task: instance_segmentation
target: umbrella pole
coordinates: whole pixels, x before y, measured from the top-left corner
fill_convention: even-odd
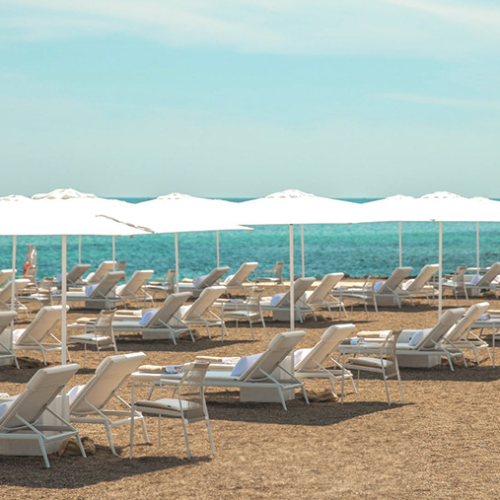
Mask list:
[[[301,224],[301,249],[302,269],[302,277],[305,277],[305,258],[304,235],[304,226],[305,225]]]
[[[61,364],[66,366],[67,356],[67,300],[66,296],[67,290],[67,235],[62,235],[62,251],[61,274],[61,304],[62,308],[61,315],[61,341],[62,345],[61,356]],[[63,387],[62,394],[62,411],[61,413],[64,417],[66,410],[66,386]]]
[[[479,222],[476,222],[476,259],[477,275],[481,274],[480,273],[480,227]]]
[[[15,291],[16,269],[16,261],[17,241],[17,237],[13,235],[12,259],[12,275],[11,282],[12,280],[11,289],[11,307],[12,311],[15,311]],[[12,351],[13,345],[13,341],[14,319],[11,323],[11,328],[9,346]]]
[[[402,223],[403,222],[399,221],[399,265],[401,268],[403,264],[402,245]]]
[[[178,240],[178,234],[176,231],[175,236],[175,258],[176,282],[176,293],[180,292],[179,291],[179,261]]]
[[[439,291],[438,314],[438,319],[440,319],[442,315],[442,302],[443,298],[442,267],[443,256],[442,255],[443,246],[442,227],[442,223],[440,220],[439,225]]]
[[[219,231],[216,231],[216,253],[217,263],[217,267],[220,267],[220,260],[219,243],[220,243],[219,238]]]
[[[81,264],[81,256],[82,242],[82,238],[80,234],[78,237],[78,263]]]
[[[290,249],[289,247],[290,257],[290,318],[290,331],[294,331],[295,327],[295,315],[294,292],[294,238],[294,225],[290,223],[289,230],[289,241]]]
[[[113,271],[117,270],[116,269],[116,246],[115,237],[113,234],[112,239],[112,255],[113,267]]]

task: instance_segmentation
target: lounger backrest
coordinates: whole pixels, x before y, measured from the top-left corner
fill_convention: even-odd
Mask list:
[[[16,279],[14,282],[10,281],[4,288],[0,290],[0,302],[8,303],[11,299],[13,282],[14,284],[14,293],[16,297],[24,288],[26,288],[31,281],[28,279]]]
[[[186,302],[191,295],[190,292],[173,293],[167,297],[163,304],[154,315],[150,318],[149,322],[145,326],[145,328],[161,328],[165,326],[179,310],[182,305]]]
[[[277,262],[274,267],[273,272],[275,275],[277,280],[281,283],[283,280],[283,272],[284,262],[280,261],[281,262]]]
[[[11,279],[13,274],[12,269],[2,269],[4,270],[0,270],[0,287],[1,287],[10,279]]]
[[[78,282],[83,276],[91,267],[91,265],[89,264],[76,264],[67,275],[67,283],[70,283],[69,284]]]
[[[485,286],[490,285],[493,280],[500,274],[500,262],[495,262],[479,281],[476,284],[476,286]]]
[[[42,342],[44,338],[61,318],[62,310],[62,305],[56,306],[45,306],[40,309],[32,322],[24,331],[20,337],[16,340],[16,344],[21,345],[30,345],[35,344],[35,341]]]
[[[215,285],[221,278],[229,269],[229,267],[216,267],[205,277],[197,287],[198,289],[205,288]]]
[[[116,392],[126,381],[129,377],[143,362],[147,355],[141,352],[139,353],[134,353],[110,356],[101,362],[96,370],[95,374],[78,394],[72,403],[70,409],[71,413],[81,413],[94,412],[93,406],[98,409],[103,409]]]
[[[456,309],[451,309],[445,312],[438,322],[431,330],[428,334],[423,337],[420,343],[415,346],[416,349],[434,349],[454,325],[458,322],[465,312],[465,308],[454,308]]]
[[[439,264],[429,264],[424,266],[421,270],[419,274],[408,287],[405,291],[417,291],[422,289],[439,269]]]
[[[399,288],[402,282],[412,271],[412,267],[397,267],[390,276],[384,283],[382,286],[376,293],[381,294],[383,293],[394,292]]]
[[[112,292],[117,283],[125,278],[125,273],[122,271],[109,271],[106,275],[102,280],[92,292],[89,297],[91,299],[96,299],[106,297]]]
[[[239,379],[241,381],[248,382],[262,380],[266,378],[263,372],[271,374],[278,366],[291,352],[302,339],[305,335],[305,331],[297,331],[293,332],[283,333],[278,334],[272,339],[264,353],[243,373]]]
[[[341,280],[345,275],[342,273],[331,273],[324,276],[321,282],[318,287],[314,290],[308,298],[307,301],[313,303],[317,301],[325,300],[332,290]]]
[[[342,325],[332,325],[324,332],[320,340],[300,362],[300,363],[295,366],[295,371],[306,370],[318,370],[318,365],[322,365],[328,358],[349,335],[355,330],[355,324],[344,324]]]
[[[0,312],[0,334],[6,329],[17,316],[17,312],[13,311],[3,311],[5,312]]]
[[[248,262],[242,264],[236,273],[228,278],[224,283],[227,286],[238,286],[243,284],[247,280],[250,275],[256,268],[258,266],[258,262]]]
[[[447,333],[445,338],[451,342],[458,341],[467,334],[468,331],[476,321],[478,321],[481,316],[486,313],[490,305],[488,302],[481,302],[473,305],[468,309],[464,315],[452,329]]]
[[[7,410],[0,418],[0,429],[7,430],[26,425],[18,419],[16,415],[20,416],[30,423],[35,423],[40,416],[60,392],[67,383],[79,369],[81,365],[75,364],[67,364],[69,365],[59,366],[41,369],[33,376],[27,384],[23,393],[18,396]]]
[[[185,321],[187,321],[198,318],[204,315],[213,304],[226,290],[226,286],[215,286],[204,289],[197,300],[191,305],[185,314],[182,319]]]
[[[119,296],[136,295],[149,278],[154,274],[154,270],[143,270],[139,271],[135,271],[130,279],[121,289],[117,294]]]
[[[294,283],[294,300],[295,304],[300,300],[305,293],[315,281],[315,278],[298,278]],[[290,291],[285,293],[276,306],[278,308],[286,308],[290,307]]]
[[[96,270],[89,279],[88,282],[91,283],[99,283],[103,278],[106,274],[113,270],[114,264],[116,264],[112,261],[103,261],[101,263]]]

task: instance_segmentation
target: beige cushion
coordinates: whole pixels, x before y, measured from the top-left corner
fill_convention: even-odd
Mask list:
[[[357,365],[377,368],[381,368],[383,366],[386,368],[393,365],[393,362],[388,360],[381,360],[380,358],[362,357],[358,357],[356,358],[349,358],[347,364],[350,365]]]

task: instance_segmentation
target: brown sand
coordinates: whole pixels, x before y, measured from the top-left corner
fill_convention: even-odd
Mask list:
[[[445,365],[430,370],[402,369],[406,403],[387,407],[383,383],[379,378],[361,376],[358,396],[349,393],[343,406],[337,402],[306,404],[299,399],[290,403],[287,412],[278,404],[243,404],[238,401],[237,392],[209,391],[208,401],[217,457],[210,459],[208,440],[203,423],[191,424],[189,433],[194,460],[187,462],[180,422],[165,419],[162,424],[162,449],[157,446],[157,421],[151,418],[147,422],[153,446],[144,445],[140,430],[136,434],[135,458],[130,462],[127,427],[116,428],[113,433],[120,457],[111,455],[103,427],[80,425],[80,435],[91,437],[98,446],[96,455],[87,458],[51,456],[52,469],[45,471],[41,458],[0,457],[0,498],[19,499],[32,498],[80,500],[97,498],[150,499],[154,498],[241,499],[402,499],[497,498],[500,460],[498,392],[500,368],[492,369],[490,361],[469,368],[457,367],[453,373]],[[148,364],[175,364],[192,360],[195,354],[233,356],[261,352],[267,344],[262,329],[257,329],[258,342],[252,343],[248,328],[240,328],[239,335],[230,324],[230,339],[222,345],[217,330],[212,341],[205,338],[195,343],[184,341],[175,347],[169,342],[142,342],[138,335],[123,335],[119,341],[120,352],[145,351]],[[382,310],[379,322],[372,311],[368,321],[360,308],[349,316],[359,330],[373,330],[430,327],[436,322],[437,311],[422,302],[416,307],[407,306],[402,311]],[[0,392],[19,393],[36,370],[0,368]],[[308,333],[300,347],[312,346],[331,322],[308,319],[301,327]],[[91,377],[98,363],[96,352],[90,352],[87,358],[87,368],[80,370],[70,385],[82,384]],[[269,323],[270,336],[287,329],[287,324]],[[305,387],[318,390],[326,387],[326,382],[308,381]],[[71,350],[73,361],[83,364],[83,350]],[[69,313],[70,321],[90,312],[80,311]],[[398,403],[396,382],[390,382],[393,399]],[[120,392],[126,399],[130,399],[130,384]],[[48,360],[58,363],[58,355],[51,354]],[[446,300],[445,307],[455,307],[455,301]],[[34,358],[34,353],[20,353]],[[494,299],[492,307],[499,308]]]

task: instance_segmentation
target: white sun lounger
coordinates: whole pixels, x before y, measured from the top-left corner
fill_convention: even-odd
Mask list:
[[[215,267],[208,275],[201,277],[195,278],[192,283],[179,283],[179,292],[191,292],[192,296],[196,298],[200,295],[203,289],[216,285],[222,277],[229,269],[229,267]]]
[[[260,276],[256,278],[256,282],[262,282],[273,283],[278,285],[283,283],[283,272],[284,262],[280,261],[275,264],[273,269],[261,271],[266,276]]]
[[[67,282],[67,286],[75,286],[84,285],[83,277],[86,272],[91,268],[91,264],[76,264],[67,274],[66,280]],[[58,278],[59,285],[62,279]]]
[[[90,273],[87,277],[83,280],[85,284],[96,284],[102,281],[103,278],[110,272],[116,269],[116,262],[110,261],[103,261],[98,267],[95,272]]]
[[[182,321],[185,325],[192,326],[200,325],[205,327],[210,340],[211,338],[210,327],[221,327],[221,339],[223,342],[225,327],[224,320],[212,311],[209,310],[214,304],[214,303],[226,290],[225,286],[215,286],[204,289],[197,300],[191,305],[186,307],[182,314]]]
[[[277,321],[288,321],[289,319],[291,303],[290,302],[290,290],[285,293],[278,295],[279,299],[275,304],[272,303],[273,299],[272,297],[263,298],[261,302],[261,309],[264,311],[271,311],[273,319]],[[300,322],[303,322],[306,313],[310,311],[310,307],[302,307],[299,302],[316,279],[311,277],[309,278],[300,278],[295,281],[294,286],[294,307]]]
[[[259,389],[276,391],[283,407],[286,411],[285,390],[298,388],[302,389],[305,401],[309,403],[304,387],[303,382],[279,365],[291,354],[296,345],[305,337],[305,332],[301,331],[290,332],[277,334],[270,342],[265,352],[249,361],[249,365],[240,376],[228,371],[208,371],[204,380],[204,387],[229,387],[243,389]],[[171,374],[167,373],[158,374],[138,373],[132,375],[133,379],[145,382],[150,381],[153,385],[159,385],[159,380],[178,380],[182,377],[182,373]],[[283,379],[277,379],[274,373],[278,369],[284,373]]]
[[[179,312],[183,304],[187,301],[191,294],[186,292],[169,295],[160,308],[149,311],[149,316],[146,317],[147,312],[143,311],[144,315],[142,319],[132,316],[132,318],[113,322],[113,328],[114,332],[140,332],[145,340],[158,339],[163,339],[166,337],[170,337],[174,344],[177,344],[176,337],[182,333],[186,332],[190,333],[193,341],[194,341],[190,327],[174,316],[180,316]]]
[[[429,304],[430,305],[436,294],[436,290],[429,283],[430,281],[439,269],[439,264],[426,264],[421,270],[418,276],[414,279],[409,280],[401,285],[401,289],[397,292],[400,296],[409,298],[413,305],[413,297],[425,296]]]
[[[364,303],[366,313],[368,313],[367,308],[368,305],[373,305],[378,317],[378,306],[396,306],[401,307],[403,297],[400,292],[403,280],[412,272],[412,267],[398,267],[392,273],[387,280],[373,283],[372,276],[368,278],[362,287],[353,287],[345,288],[343,287],[333,290],[332,295],[340,297],[340,301],[346,299],[359,300]]]
[[[494,294],[498,300],[498,291],[500,288],[500,282],[497,278],[500,273],[500,262],[495,262],[482,277],[472,282],[466,282],[465,285],[466,290],[478,292],[483,289],[491,290]]]
[[[491,358],[489,351],[489,344],[470,331],[474,324],[481,319],[491,305],[487,302],[473,304],[467,311],[462,318],[444,337],[444,343],[449,345],[454,348],[462,351],[467,350],[472,350],[477,364],[481,363],[477,352],[485,349],[489,358]],[[464,357],[464,361],[467,367],[467,365]]]
[[[228,292],[233,289],[241,290],[245,288],[245,284],[248,284],[248,279],[251,274],[258,266],[258,262],[247,262],[242,264],[235,274],[227,277],[221,284],[225,286]]]
[[[0,270],[0,288],[4,286],[12,277],[13,276],[13,272],[12,269],[2,269],[4,270]]]
[[[58,338],[50,332],[59,320],[61,320],[62,306],[58,306],[45,306],[40,309],[32,322],[27,328],[17,329],[13,330],[13,350],[32,350],[39,351],[42,356],[44,364],[47,365],[46,360],[45,353],[53,351],[62,351],[62,344]],[[50,337],[52,342],[46,342],[45,338]],[[70,359],[69,353],[67,350],[68,359]]]
[[[0,360],[4,360],[13,359],[16,366],[19,370],[19,365],[16,357],[14,351],[10,347],[10,338],[11,334],[10,330],[10,326],[17,316],[17,313],[14,311],[2,311],[0,314]]]
[[[465,313],[465,309],[461,308],[447,310],[434,327],[428,329],[416,330],[405,329],[400,333],[396,346],[396,351],[398,358],[399,365],[409,367],[429,366],[431,360],[437,360],[435,365],[443,355],[447,358],[451,370],[454,371],[452,359],[456,357],[463,357],[464,353],[460,350],[454,348],[443,341],[446,335],[463,317]],[[347,353],[354,354],[362,352],[365,346],[368,350],[371,343],[380,343],[391,331],[390,330],[383,332],[378,332],[379,337],[372,337],[370,332],[361,332],[357,335],[366,340],[356,345],[342,345],[340,349],[342,353]],[[423,362],[428,362],[428,365],[423,364],[415,357],[426,357]],[[412,340],[411,339],[417,334],[419,335]]]
[[[72,292],[67,292],[66,297],[68,302],[84,302],[86,308],[93,309],[111,309],[122,299],[117,297],[115,291],[115,287],[119,281],[124,280],[125,276],[123,271],[110,271],[98,284],[90,285],[93,288],[88,288],[84,291]],[[61,297],[59,293],[53,296],[53,300],[60,300]]]
[[[103,360],[97,368],[94,375],[85,385],[77,386],[69,391],[71,422],[78,424],[95,424],[104,425],[112,453],[117,455],[112,436],[112,428],[121,425],[131,425],[132,418],[142,424],[142,428],[147,442],[150,443],[142,414],[136,411],[132,417],[131,406],[119,396],[118,392],[123,385],[147,357],[143,352],[110,356]],[[116,401],[123,409],[110,408]]]
[[[342,302],[336,298],[331,296],[331,292],[344,276],[344,273],[331,273],[324,276],[321,282],[315,290],[305,292],[304,298],[305,305],[310,308],[315,320],[317,321],[316,310],[327,309],[329,312],[333,321],[333,313],[332,308],[337,308],[339,313],[339,321],[341,316],[341,312],[344,311],[345,316],[348,317],[344,306]]]
[[[46,467],[50,468],[46,447],[49,442],[75,437],[83,458],[86,457],[77,429],[59,415],[50,409],[49,406],[81,366],[74,364],[69,365],[40,369],[26,385],[26,389],[11,402],[5,403],[7,407],[0,408],[0,440],[34,440],[38,442]],[[47,410],[61,425],[44,425],[39,423],[42,414]],[[47,435],[46,430],[57,434]]]
[[[147,300],[151,301],[154,304],[153,298],[145,292],[144,288],[143,288],[149,278],[154,274],[154,270],[143,270],[139,271],[136,270],[128,282],[122,285],[117,286],[115,292],[117,298],[123,301],[123,303],[126,307],[126,300],[134,300],[137,306],[139,308],[139,300],[143,300],[145,305]]]
[[[27,310],[26,306],[22,304],[19,300],[19,295],[22,291],[26,289],[31,282],[29,279],[16,279],[13,283],[13,281],[8,282],[4,288],[0,290],[0,309],[9,310],[11,309],[12,293],[12,288],[14,285],[14,306],[16,310],[20,310],[25,311]]]
[[[344,341],[351,335],[355,328],[355,324],[344,324],[342,325],[332,325],[323,333],[320,340],[314,347],[305,349],[299,349],[294,352],[295,376],[301,379],[325,379],[329,380],[334,395],[336,395],[335,380],[341,380],[343,375],[345,379],[351,379],[354,391],[357,392],[351,372],[344,370],[340,364],[333,358],[333,352],[338,350],[340,344]],[[233,358],[229,358],[206,356],[197,356],[197,359],[210,361],[209,371],[231,371],[241,358],[237,357]],[[325,367],[328,362],[333,366]]]

